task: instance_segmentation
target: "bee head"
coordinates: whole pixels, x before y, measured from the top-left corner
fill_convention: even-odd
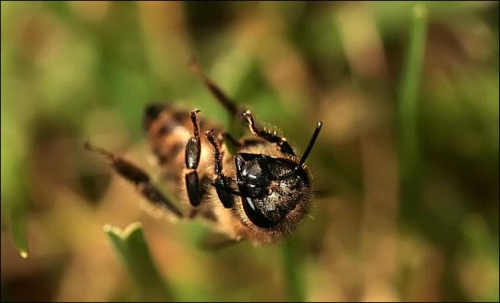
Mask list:
[[[319,121],[304,153],[298,163],[285,158],[275,158],[261,154],[256,154],[240,153],[235,156],[235,160],[238,186],[241,194],[243,209],[250,221],[262,228],[274,228],[286,219],[288,215],[300,205],[302,210],[307,208],[311,198],[311,188],[309,175],[303,165],[308,157],[320,132],[323,123]],[[300,211],[294,213],[305,213]]]
[[[269,156],[261,154],[255,154],[241,153],[235,156],[235,160],[238,186],[241,196],[244,211],[249,219],[256,225],[263,228],[271,228],[279,224],[291,211],[295,209],[298,203],[304,202],[310,200],[310,182],[308,174],[301,164],[299,167],[296,162],[282,158],[273,158]]]

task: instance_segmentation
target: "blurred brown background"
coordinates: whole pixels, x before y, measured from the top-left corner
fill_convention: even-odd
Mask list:
[[[416,163],[406,163],[400,159],[398,106],[404,63],[411,34],[411,2],[12,2],[1,1],[1,126],[2,228],[1,247],[2,301],[124,301],[137,299],[134,284],[101,227],[108,223],[123,228],[132,222],[141,221],[154,261],[179,301],[285,300],[280,244],[256,248],[246,243],[217,252],[201,251],[196,245],[206,228],[199,223],[175,224],[150,216],[132,187],[111,173],[100,159],[83,151],[82,144],[86,139],[133,160],[153,174],[158,173],[150,163],[141,124],[143,108],[152,101],[202,108],[204,116],[227,126],[227,115],[186,66],[189,55],[196,54],[209,75],[232,97],[249,106],[260,120],[277,126],[303,152],[317,119],[325,124],[308,163],[314,175],[316,189],[329,192],[315,200],[315,208],[296,234],[306,301],[409,301],[498,301],[499,143],[498,2],[480,1],[423,3],[427,10],[427,31],[420,87],[413,115],[417,120]],[[26,218],[30,258],[22,260],[13,243],[10,213]],[[406,192],[401,187],[401,176],[407,165],[416,168]]]

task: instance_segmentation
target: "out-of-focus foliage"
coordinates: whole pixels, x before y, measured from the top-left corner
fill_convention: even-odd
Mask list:
[[[148,246],[143,233],[140,223],[136,222],[131,224],[124,230],[105,224],[104,229],[131,275],[135,282],[139,290],[139,294],[136,300],[161,301],[173,301],[172,294],[168,289],[163,279],[159,273],[151,257]]]
[[[410,195],[401,195],[400,133],[398,114],[404,68],[411,32],[412,2],[12,2],[1,1],[1,98],[2,300],[90,301],[131,300],[137,297],[135,285],[102,229],[105,224],[122,227],[139,220],[157,268],[178,300],[212,301],[245,300],[287,300],[287,286],[283,278],[287,256],[279,244],[255,248],[247,243],[216,252],[201,251],[196,244],[207,230],[201,223],[177,224],[150,215],[131,185],[112,175],[100,159],[81,148],[85,139],[131,159],[153,175],[159,171],[148,163],[149,151],[142,131],[142,113],[146,104],[159,101],[202,110],[203,116],[228,126],[227,115],[187,67],[188,58],[196,54],[209,75],[239,102],[247,104],[259,119],[275,125],[303,152],[317,119],[325,124],[308,163],[315,177],[315,188],[327,194],[316,197],[314,210],[293,238],[293,258],[300,260],[299,294],[309,301],[410,300],[499,300],[498,230],[499,226],[499,141],[498,2],[427,2],[427,26],[421,80],[411,116],[415,118],[418,158]],[[28,260],[21,259],[15,245],[30,252]],[[26,247],[22,234],[26,227]]]

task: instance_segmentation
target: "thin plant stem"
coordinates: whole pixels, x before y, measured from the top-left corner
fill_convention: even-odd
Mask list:
[[[421,3],[413,6],[410,38],[406,60],[403,72],[399,100],[399,119],[400,141],[400,161],[401,175],[402,199],[410,198],[415,196],[418,186],[418,176],[420,168],[419,161],[419,150],[417,126],[417,122],[418,118],[417,113],[419,89],[422,71],[427,27],[427,10],[424,4]]]
[[[282,247],[282,252],[283,266],[284,280],[286,295],[287,300],[291,302],[304,302],[305,298],[305,285],[303,279],[302,262],[300,256],[299,250],[297,244],[297,240],[293,238],[288,238],[284,240]]]

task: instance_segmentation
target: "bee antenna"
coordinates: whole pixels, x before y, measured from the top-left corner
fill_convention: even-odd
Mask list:
[[[299,167],[303,165],[304,164],[312,149],[318,136],[323,124],[322,121],[318,121],[314,132],[313,135],[310,140],[306,149],[306,150],[302,156],[298,165]]]
[[[280,181],[287,178],[294,174],[300,169],[307,159],[315,143],[323,124],[322,121],[318,121],[316,127],[307,147],[298,164],[295,168],[295,169],[288,173],[280,177]]]

